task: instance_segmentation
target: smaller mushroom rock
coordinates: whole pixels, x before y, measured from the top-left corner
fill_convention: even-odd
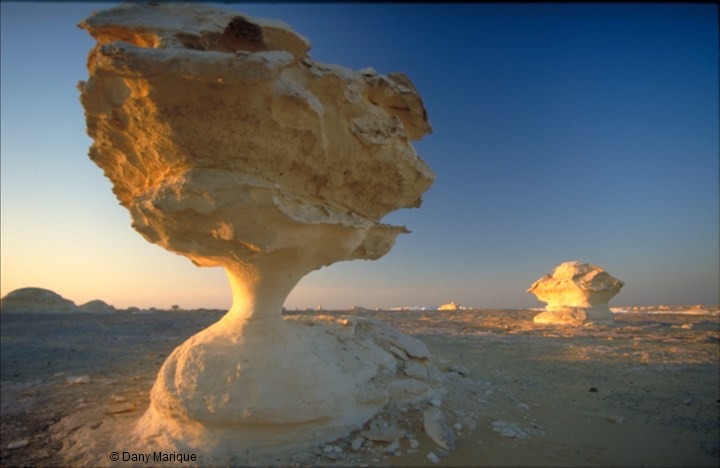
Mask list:
[[[623,282],[611,276],[602,268],[582,262],[572,261],[563,263],[556,268],[551,275],[545,275],[533,284],[527,291],[532,293],[541,301],[547,304],[545,311],[534,317],[534,323],[547,324],[580,325],[586,321],[596,323],[612,323],[613,315],[608,306],[609,300],[617,294],[623,286]]]

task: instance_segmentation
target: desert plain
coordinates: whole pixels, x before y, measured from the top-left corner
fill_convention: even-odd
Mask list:
[[[415,409],[391,408],[367,423],[379,427],[401,427],[405,435],[393,444],[361,439],[357,434],[298,453],[286,453],[263,459],[251,458],[197,459],[197,466],[279,465],[420,466],[717,466],[719,459],[720,383],[720,324],[717,308],[655,308],[615,309],[614,325],[558,326],[532,323],[537,310],[414,310],[284,311],[285,320],[300,320],[319,316],[326,320],[338,320],[351,315],[381,320],[426,343],[446,381],[447,394],[437,401],[456,437],[454,447],[444,450],[423,432],[422,417]],[[122,447],[122,440],[149,405],[149,393],[160,367],[174,347],[221,317],[224,311],[201,310],[145,313],[118,312],[107,314],[1,314],[2,466],[146,466],[156,464],[109,459],[113,451],[133,453],[132,447]]]

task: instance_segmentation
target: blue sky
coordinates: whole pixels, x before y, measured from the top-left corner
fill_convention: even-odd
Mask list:
[[[474,307],[541,307],[524,289],[564,260],[583,260],[601,266],[627,284],[610,305],[717,304],[719,292],[718,43],[717,6],[706,4],[369,4],[222,4],[246,14],[283,20],[310,40],[313,59],[358,69],[372,66],[382,73],[402,71],[412,79],[424,99],[435,132],[416,144],[417,151],[437,173],[437,181],[425,196],[422,208],[391,213],[384,221],[408,225],[413,233],[399,238],[395,248],[380,261],[340,263],[307,275],[287,300],[287,308],[323,305],[328,308],[436,305],[451,301]],[[75,25],[93,11],[113,4],[57,4],[1,2],[1,48],[1,295],[26,285],[50,288],[79,304],[99,297],[117,306],[228,307],[231,297],[222,270],[196,268],[187,260],[148,243],[130,228],[129,214],[114,200],[109,183],[86,155],[90,144],[75,83],[86,78],[85,59],[94,41]]]

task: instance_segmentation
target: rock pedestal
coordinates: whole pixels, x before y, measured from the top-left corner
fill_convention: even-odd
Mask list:
[[[283,320],[280,310],[288,294],[306,273],[337,261],[381,258],[406,227],[382,224],[380,219],[393,210],[420,206],[421,197],[435,177],[409,144],[431,131],[423,103],[411,81],[403,74],[380,75],[370,68],[359,71],[313,61],[308,55],[309,42],[282,22],[259,19],[198,4],[127,4],[95,14],[80,24],[98,41],[88,58],[89,79],[79,85],[89,135],[95,140],[89,155],[111,181],[117,198],[130,212],[134,228],[149,241],[187,257],[200,266],[220,266],[226,270],[233,293],[233,306],[220,321],[189,339],[172,353],[161,369],[151,395],[151,407],[135,429],[138,440],[152,440],[155,447],[186,448],[218,454],[272,451],[333,439],[362,424],[389,401],[413,401],[433,394],[433,382],[406,378],[389,347],[394,332],[379,326],[361,328],[324,321],[313,323]],[[404,342],[404,354],[425,363],[428,357],[423,344],[408,337],[394,339]]]
[[[617,294],[623,286],[623,282],[614,278],[601,268],[583,262],[572,261],[563,263],[556,268],[551,275],[545,275],[533,284],[527,291],[532,293],[541,301],[547,303],[546,310],[534,317],[534,323],[547,324],[579,325],[586,322],[597,323],[613,323],[613,315],[608,306],[609,300]]]

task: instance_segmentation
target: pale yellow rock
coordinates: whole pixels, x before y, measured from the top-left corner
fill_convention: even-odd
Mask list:
[[[588,317],[584,309],[580,308],[573,308],[570,307],[559,310],[546,310],[533,317],[534,323],[541,324],[566,325],[581,325],[586,321]]]
[[[623,282],[613,277],[601,268],[584,262],[572,261],[563,263],[556,268],[551,275],[545,275],[533,284],[527,291],[532,293],[541,301],[547,303],[546,310],[534,318],[534,323],[572,325],[578,325],[587,321],[593,323],[612,323],[613,315],[608,306],[609,300],[617,294],[623,286]]]
[[[150,407],[136,428],[137,441],[152,441],[154,449],[190,449],[218,455],[270,452],[329,441],[358,427],[390,401],[433,394],[433,382],[424,382],[422,392],[391,392],[403,378],[390,344],[421,360],[431,357],[422,343],[381,325],[369,323],[346,325],[325,321],[314,325],[284,320],[280,314],[286,297],[304,274],[340,260],[378,259],[389,251],[406,227],[382,224],[382,218],[395,209],[417,207],[435,177],[410,144],[431,130],[421,98],[409,78],[399,72],[383,76],[369,69],[359,71],[315,62],[308,56],[309,42],[282,22],[258,19],[200,4],[129,4],[96,13],[80,24],[98,41],[88,59],[89,80],[79,85],[92,145],[90,156],[112,182],[114,193],[131,214],[133,225],[147,240],[191,259],[196,265],[224,267],[233,292],[233,307],[221,320],[179,346],[164,363],[152,390]]]

